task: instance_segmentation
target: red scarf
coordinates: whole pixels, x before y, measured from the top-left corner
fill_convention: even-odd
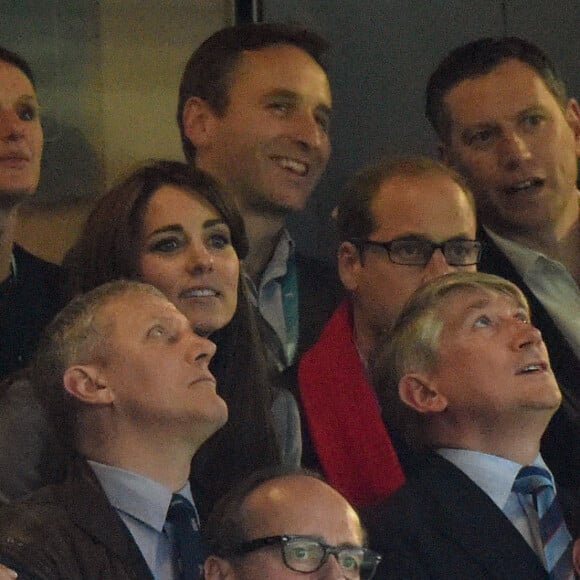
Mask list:
[[[404,483],[405,478],[391,440],[382,419],[376,395],[369,382],[353,340],[353,327],[350,301],[346,300],[341,304],[325,327],[317,344],[304,355],[299,365],[299,388],[313,443],[328,482],[339,491],[357,508],[369,506],[377,503],[399,488]]]

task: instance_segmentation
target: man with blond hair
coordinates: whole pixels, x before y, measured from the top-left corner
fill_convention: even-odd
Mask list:
[[[227,405],[216,393],[216,382],[207,367],[215,351],[215,344],[195,334],[185,316],[156,288],[136,282],[118,281],[108,283],[74,299],[50,324],[32,366],[33,382],[65,449],[71,458],[67,477],[62,483],[48,486],[4,507],[0,513],[0,561],[16,570],[22,578],[62,579],[199,578],[205,554],[199,532],[199,521],[188,479],[192,458],[200,446],[227,421]]]
[[[571,538],[560,510],[561,493],[556,493],[554,479],[540,455],[540,438],[561,401],[561,394],[550,365],[548,353],[538,330],[531,324],[529,307],[523,293],[514,284],[490,274],[456,273],[431,281],[413,295],[378,351],[371,373],[386,420],[397,427],[417,453],[416,469],[397,493],[365,515],[372,546],[386,556],[379,578],[512,579],[572,578]]]

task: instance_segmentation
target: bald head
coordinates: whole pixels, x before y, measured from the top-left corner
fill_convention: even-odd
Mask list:
[[[315,476],[301,472],[272,476],[227,497],[212,515],[206,528],[210,548],[213,554],[206,563],[206,579],[213,580],[228,578],[232,580],[304,578],[359,578],[358,572],[347,576],[334,555],[324,559],[319,569],[312,571],[296,571],[290,568],[283,554],[281,536],[306,536],[308,541],[314,540],[326,545],[344,548],[354,548],[358,555],[364,543],[364,533],[358,516],[350,504],[335,490]]]
[[[363,545],[363,533],[358,516],[352,507],[338,492],[322,481],[314,477],[306,475],[293,475],[270,480],[254,490],[246,499],[242,505],[242,513],[249,537],[259,537],[289,534],[303,534],[321,537],[327,543],[334,544],[351,543]]]

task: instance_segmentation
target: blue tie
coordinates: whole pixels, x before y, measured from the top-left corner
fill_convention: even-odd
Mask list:
[[[566,527],[550,474],[545,469],[534,466],[526,466],[520,470],[514,482],[513,491],[523,495],[532,495],[539,523],[540,535],[542,540],[546,562],[546,567],[552,579],[557,580],[567,580],[573,578],[572,557],[572,544],[571,537]]]
[[[175,555],[178,565],[179,576],[180,580],[197,580],[201,578],[201,573],[206,555],[206,551],[201,539],[200,532],[193,527],[192,520],[197,516],[191,501],[179,494],[173,494],[166,520],[172,525]]]

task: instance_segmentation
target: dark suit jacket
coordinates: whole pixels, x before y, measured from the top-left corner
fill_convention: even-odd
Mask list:
[[[516,284],[524,293],[530,305],[533,323],[541,332],[549,352],[551,364],[563,395],[562,405],[549,424],[542,441],[542,456],[552,471],[559,484],[575,490],[580,495],[580,361],[546,310],[524,282],[509,260],[493,242],[481,227],[477,237],[485,242],[485,247],[479,267],[479,271],[495,274],[507,279]],[[578,312],[570,312],[570,316],[580,316]]]
[[[431,453],[417,460],[417,471],[400,490],[379,505],[365,511],[361,515],[369,535],[370,547],[384,555],[375,579],[460,580],[547,580],[549,576],[539,559],[517,530],[483,491],[455,466],[437,454]]]
[[[299,295],[299,337],[296,360],[298,361],[305,352],[312,347],[319,337],[323,327],[330,318],[344,296],[344,290],[337,273],[336,268],[320,260],[296,253]]]
[[[19,571],[19,578],[83,580],[147,580],[153,577],[133,537],[109,502],[94,474],[84,460],[78,460],[74,464],[70,474],[62,484],[46,487],[17,502],[7,505],[0,510],[0,561]]]
[[[65,301],[62,288],[63,274],[59,266],[45,261],[31,254],[20,246],[14,245],[13,250],[17,273],[16,280],[10,280],[0,284],[0,378],[7,376],[9,373],[27,366],[44,328],[64,305]]]

